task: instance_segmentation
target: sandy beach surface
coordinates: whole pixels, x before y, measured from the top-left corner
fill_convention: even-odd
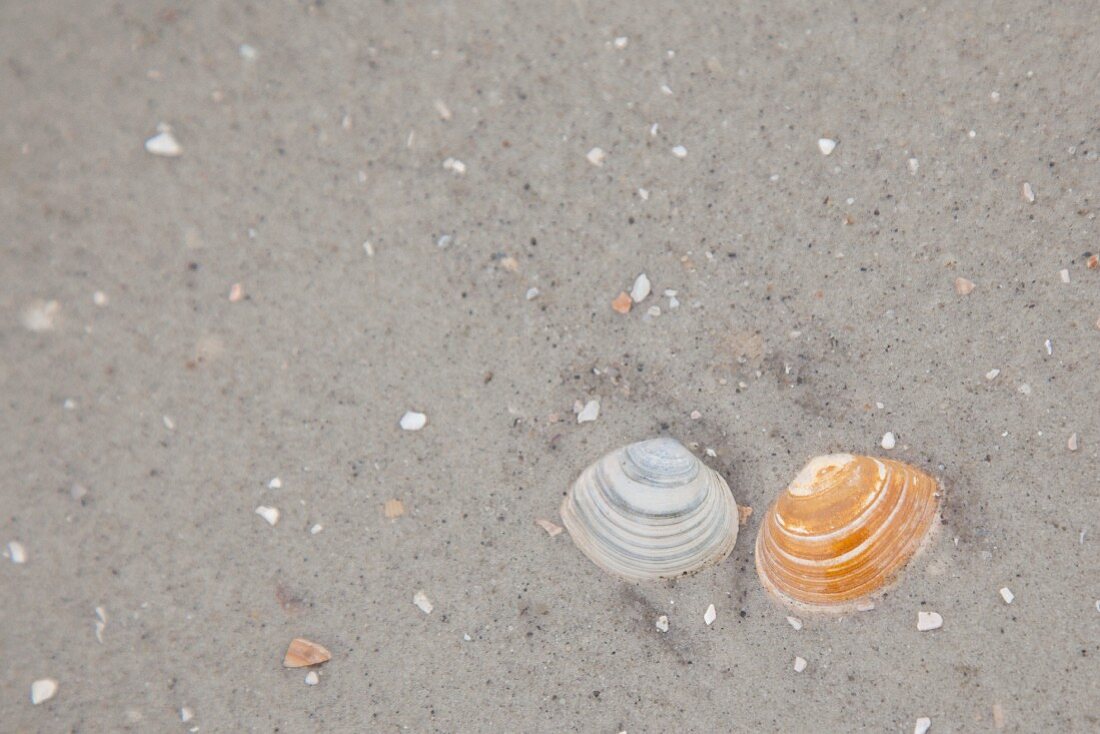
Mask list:
[[[9,732],[911,732],[927,716],[932,732],[1100,732],[1100,268],[1091,268],[1100,186],[1100,10],[1094,3],[524,2],[116,2],[11,0],[0,4],[0,731]],[[843,450],[910,461],[943,480],[942,521],[930,546],[868,612],[835,617],[804,615],[796,631],[756,579],[753,545],[765,509],[811,456]],[[660,434],[677,438],[722,475],[753,514],[724,563],[674,582],[627,585],[599,571],[568,538],[544,531],[580,470],[614,447]],[[281,665],[295,637],[321,643],[333,657],[311,672]],[[644,272],[652,292],[623,315],[611,303]],[[941,629],[918,632],[918,612],[940,613]],[[574,408],[597,400],[597,420],[578,424]],[[427,416],[420,431],[400,427],[408,410]]]

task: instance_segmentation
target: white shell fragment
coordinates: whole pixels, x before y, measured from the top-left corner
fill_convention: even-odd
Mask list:
[[[835,150],[837,143],[835,140],[827,138],[820,138],[818,141],[818,146],[821,153],[826,156],[830,155]]]
[[[933,612],[928,612],[920,611],[918,614],[918,620],[917,627],[918,631],[929,631],[941,628],[943,624],[943,618],[939,613]]]
[[[686,158],[688,152],[685,146],[681,145],[677,145],[672,148],[671,151],[674,156],[681,159]]]
[[[583,471],[571,488],[561,507],[561,518],[576,546],[601,569],[628,581],[644,581],[682,576],[723,560],[732,550],[738,533],[738,509],[727,484],[720,475],[700,462],[687,448],[674,439],[665,437],[635,443],[611,452]]]
[[[577,420],[578,424],[595,421],[599,417],[600,405],[597,400],[589,400],[577,414]]]
[[[259,506],[255,509],[255,513],[264,519],[269,525],[274,526],[278,523],[280,515],[279,511],[277,508],[265,506]]]
[[[413,602],[420,610],[426,614],[430,614],[434,607],[431,601],[423,590],[418,590],[413,597]]]
[[[1015,598],[1013,593],[1010,589],[1006,587],[1002,587],[999,591],[1002,598],[1006,604],[1011,604]]]
[[[17,564],[22,564],[26,562],[27,558],[26,550],[22,543],[13,540],[8,543],[7,549],[12,563]]]
[[[179,157],[182,153],[182,148],[170,130],[166,128],[162,127],[160,132],[156,135],[150,138],[145,141],[145,148],[150,154],[166,157]]]
[[[704,621],[707,626],[710,626],[716,619],[716,612],[714,604],[710,604],[704,614]]]
[[[31,688],[31,698],[32,704],[37,705],[46,701],[52,698],[56,695],[58,688],[58,682],[51,678],[46,678],[33,681]]]
[[[797,673],[801,673],[806,669],[807,665],[807,661],[802,657],[796,656],[793,666],[794,671]]]
[[[656,621],[655,625],[658,630],[662,632],[668,632],[670,626],[668,618],[666,615],[660,615]]]
[[[399,424],[402,429],[408,431],[419,431],[427,424],[427,417],[425,414],[413,411],[407,411],[401,418]]]
[[[595,166],[602,166],[606,156],[605,151],[598,147],[593,147],[586,155],[588,162]]]
[[[319,674],[315,671],[309,671],[306,675],[304,679],[305,684],[311,686],[316,686],[319,682]]]
[[[931,729],[931,720],[927,717],[921,717],[916,720],[914,727],[914,734],[925,734]]]
[[[791,616],[787,616],[786,619],[792,628],[797,631],[803,629],[803,622],[799,618]]]
[[[886,432],[881,439],[881,445],[883,449],[892,450],[896,445],[896,436],[891,432]]]
[[[641,273],[637,277],[630,292],[632,302],[639,303],[647,297],[651,291],[651,285],[650,281],[645,273]]]
[[[1036,199],[1036,195],[1032,186],[1029,182],[1024,182],[1021,187],[1021,194],[1024,200],[1028,203],[1034,203]]]

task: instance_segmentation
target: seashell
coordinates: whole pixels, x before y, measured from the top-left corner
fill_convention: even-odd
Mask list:
[[[575,544],[588,558],[605,571],[631,582],[669,578],[692,573],[723,559],[732,551],[738,531],[738,509],[726,481],[673,438],[659,438],[635,443],[609,453],[582,472],[564,499],[560,514]]]
[[[937,517],[939,484],[932,476],[899,461],[836,453],[812,459],[766,513],[756,542],[756,568],[762,584],[783,601],[818,610],[847,611],[867,596],[887,585],[918,551]]]

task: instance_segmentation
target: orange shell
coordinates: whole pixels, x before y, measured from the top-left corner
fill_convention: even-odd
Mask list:
[[[887,585],[919,549],[937,516],[939,484],[932,476],[899,461],[836,453],[812,459],[764,515],[756,546],[756,568],[762,584],[784,601],[819,610],[844,611],[860,600]]]

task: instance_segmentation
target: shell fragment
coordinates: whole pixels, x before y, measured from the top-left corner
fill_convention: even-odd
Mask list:
[[[283,666],[290,668],[298,668],[321,664],[331,659],[331,652],[319,644],[303,638],[295,638],[290,643],[284,657]]]
[[[943,624],[943,618],[938,612],[930,612],[918,611],[917,631],[929,631],[941,628]]]

